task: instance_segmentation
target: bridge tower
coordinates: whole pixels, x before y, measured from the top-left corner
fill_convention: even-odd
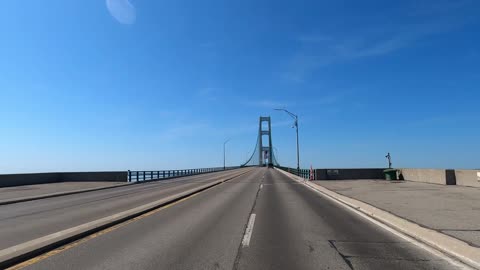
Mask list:
[[[262,166],[267,165],[267,160],[268,162],[268,166],[273,166],[273,151],[272,147],[271,126],[271,118],[269,117],[260,117],[259,122],[259,157],[259,164],[257,165]],[[268,136],[268,141],[264,143],[268,144],[264,146],[263,138],[265,135]],[[263,128],[263,124],[264,122],[268,123],[267,126],[268,130]]]

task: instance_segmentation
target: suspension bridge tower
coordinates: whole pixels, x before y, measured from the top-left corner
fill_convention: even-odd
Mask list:
[[[259,149],[262,151],[259,151],[259,166],[265,166],[263,165],[273,166],[274,161],[273,160],[272,138],[271,135],[271,118],[269,117],[260,117],[259,124]],[[266,142],[264,142],[264,137],[267,136]],[[268,123],[264,126],[263,123]]]

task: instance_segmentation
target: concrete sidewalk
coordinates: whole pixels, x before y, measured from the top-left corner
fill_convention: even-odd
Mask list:
[[[31,185],[27,185],[12,187],[8,187],[0,188],[0,202],[4,202],[21,198],[27,198],[60,193],[94,189],[100,188],[104,188],[117,186],[121,186],[127,184],[126,182],[60,182],[58,183],[43,184]]]
[[[311,181],[313,183],[345,196],[358,200],[418,224],[423,227],[429,228],[451,236],[463,241],[474,247],[480,247],[480,188],[456,186],[447,186],[423,183],[404,181],[393,182],[380,180],[346,180],[330,181]]]

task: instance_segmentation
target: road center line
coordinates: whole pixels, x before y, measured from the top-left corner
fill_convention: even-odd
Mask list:
[[[253,232],[253,229],[255,221],[256,214],[251,214],[246,231],[245,232],[244,237],[242,241],[242,246],[244,247],[248,247],[250,242],[251,237]]]

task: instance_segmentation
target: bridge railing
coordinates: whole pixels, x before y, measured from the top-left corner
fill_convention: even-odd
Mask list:
[[[308,169],[303,169],[297,170],[296,168],[292,168],[280,166],[276,166],[276,168],[280,169],[285,171],[296,175],[300,177],[308,179],[310,176],[310,170]]]
[[[207,173],[216,172],[241,168],[241,166],[233,166],[229,167],[199,168],[192,169],[172,170],[143,171],[128,171],[128,182],[135,182],[150,181],[168,179],[185,176],[197,175]]]

